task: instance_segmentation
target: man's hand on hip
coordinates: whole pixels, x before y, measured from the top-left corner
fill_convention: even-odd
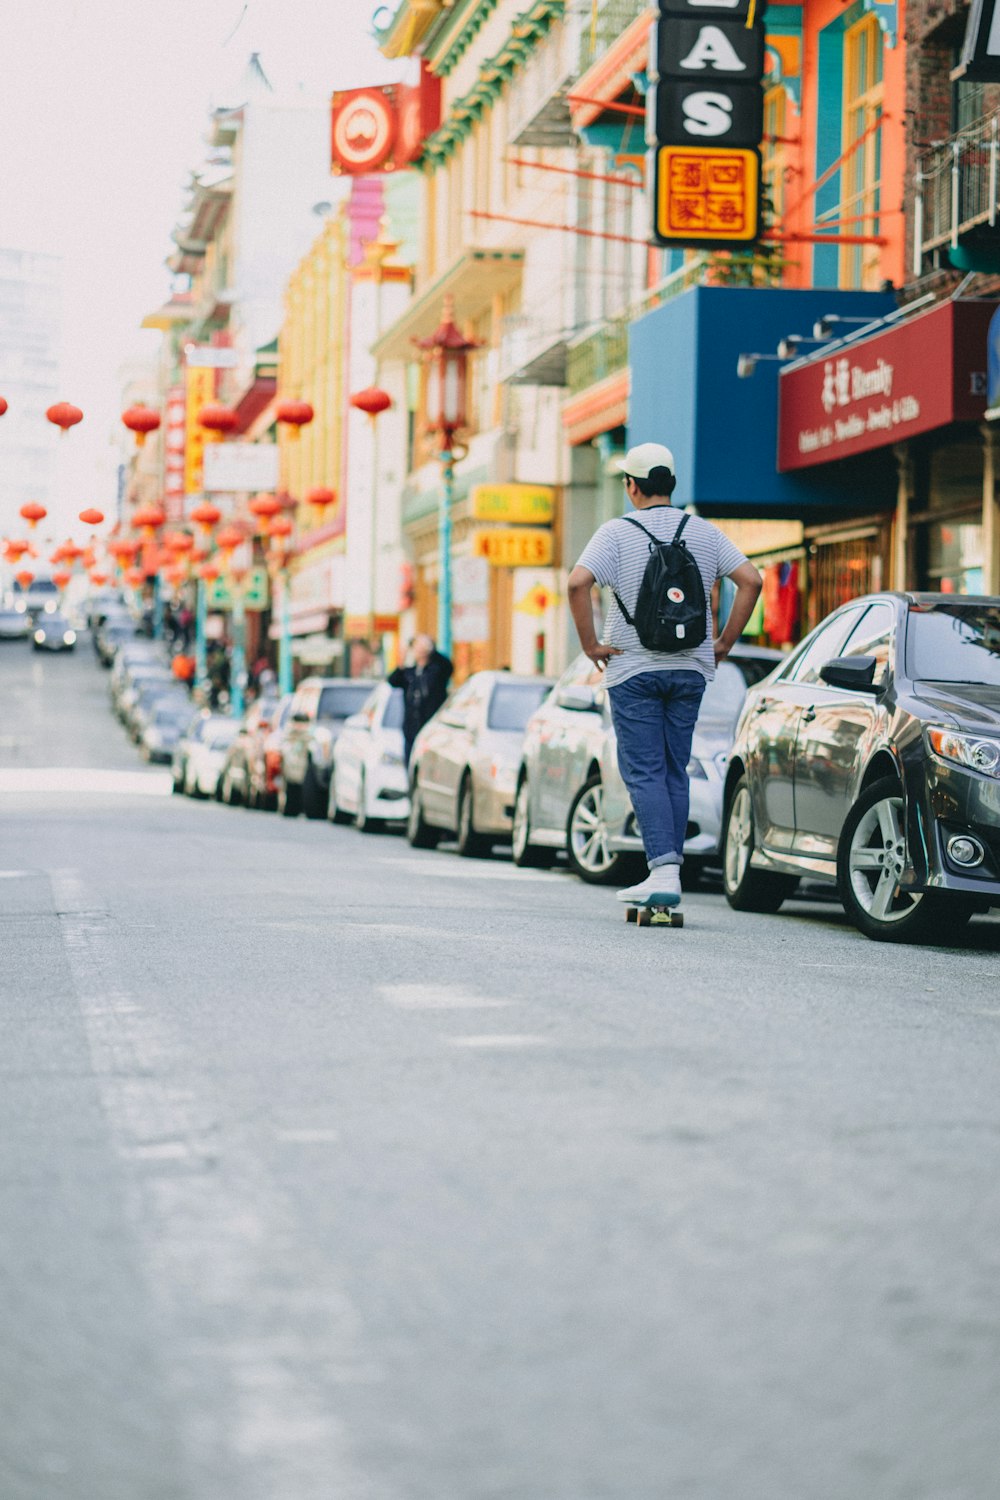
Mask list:
[[[599,669],[603,670],[610,659],[614,656],[623,654],[621,650],[612,646],[598,643],[591,648],[586,649],[585,653],[588,657]]]

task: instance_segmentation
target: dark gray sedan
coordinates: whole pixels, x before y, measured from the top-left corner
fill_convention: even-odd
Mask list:
[[[870,938],[894,941],[934,941],[956,932],[974,913],[1000,905],[1000,598],[888,592],[851,601],[821,623],[773,676],[747,695],[726,777],[724,884],[730,904],[739,910],[776,911],[804,876],[835,884],[850,919]]]

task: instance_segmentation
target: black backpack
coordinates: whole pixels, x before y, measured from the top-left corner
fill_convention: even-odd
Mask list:
[[[637,527],[650,539],[649,556],[636,601],[634,617],[630,615],[618,594],[614,596],[628,624],[634,627],[644,648],[651,651],[669,653],[694,650],[704,642],[707,634],[707,610],[704,584],[700,570],[681,537],[690,516],[686,513],[670,542],[661,541],[630,515],[621,518]]]

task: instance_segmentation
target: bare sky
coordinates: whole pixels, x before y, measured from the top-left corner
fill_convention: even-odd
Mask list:
[[[258,51],[275,88],[326,96],[334,89],[399,77],[399,67],[380,58],[369,31],[374,0],[172,0],[0,0],[0,245],[62,254],[65,261],[65,337],[62,397],[82,407],[86,420],[62,441],[61,511],[74,514],[84,503],[111,503],[119,411],[119,372],[123,362],[156,335],[137,333],[141,318],[165,299],[170,281],[164,263],[188,174],[202,159],[208,109],[230,101],[252,51]]]

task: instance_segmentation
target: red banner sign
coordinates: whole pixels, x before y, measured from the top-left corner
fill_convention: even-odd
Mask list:
[[[986,407],[986,357],[988,324],[997,304],[980,301],[950,301],[799,367],[782,372],[779,381],[778,471],[795,470],[869,451],[957,421],[981,420]]]

